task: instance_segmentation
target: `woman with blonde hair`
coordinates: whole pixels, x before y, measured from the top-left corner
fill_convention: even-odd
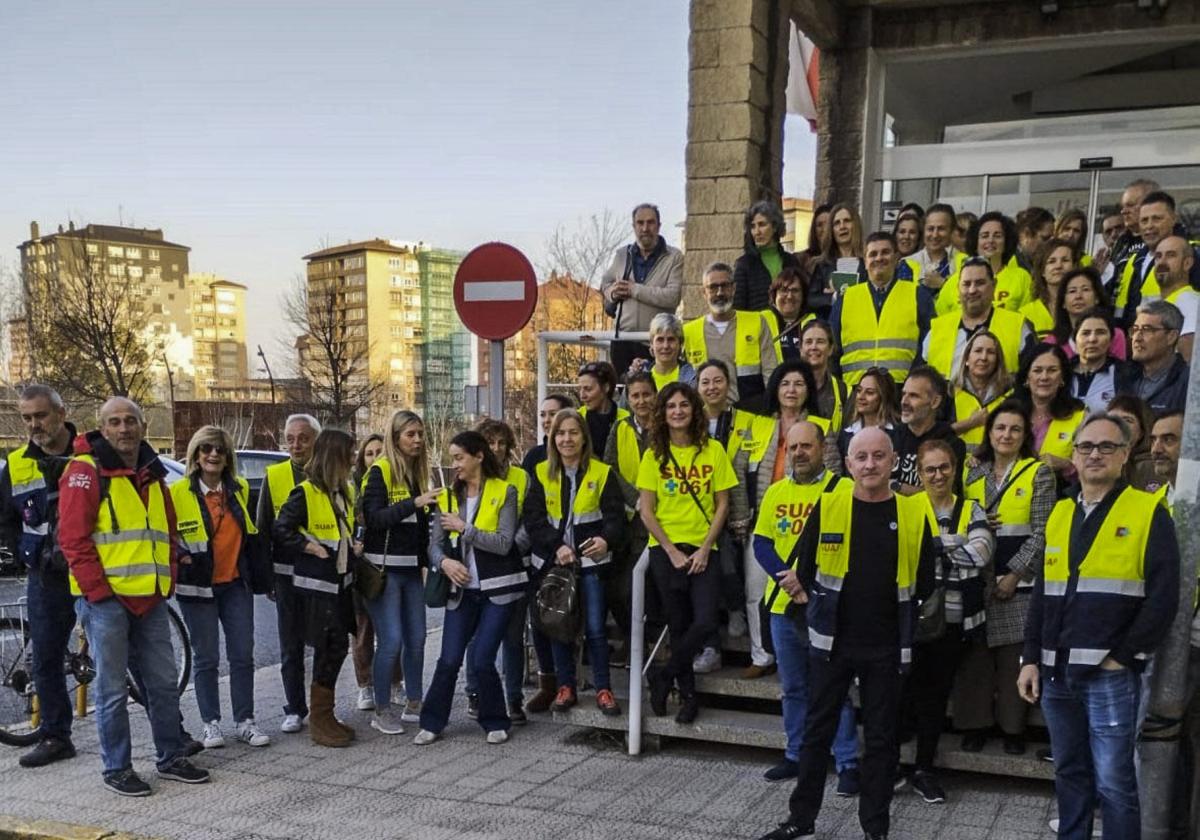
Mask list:
[[[428,565],[428,507],[436,501],[436,491],[431,490],[423,420],[412,411],[401,409],[392,413],[383,440],[383,454],[372,463],[366,474],[362,501],[364,561],[386,572],[383,592],[365,604],[375,631],[377,643],[372,665],[375,713],[370,725],[384,734],[403,734],[402,721],[417,723],[420,714],[426,631],[422,568]],[[403,709],[394,708],[390,688],[391,679],[398,659],[402,659],[407,701]]]
[[[170,487],[182,547],[188,553],[179,566],[176,594],[191,640],[194,656],[194,688],[204,728],[201,741],[206,749],[224,747],[218,687],[219,635],[223,628],[230,675],[230,689],[236,739],[252,746],[266,746],[271,740],[254,723],[253,595],[270,591],[270,576],[259,548],[258,533],[247,507],[249,490],[247,481],[237,475],[233,440],[227,431],[213,424],[198,429],[187,446],[186,477]]]
[[[313,676],[310,691],[309,715],[310,735],[316,745],[345,748],[354,738],[354,730],[334,717],[334,692],[341,667],[348,653],[348,636],[354,625],[351,591],[353,555],[361,553],[361,545],[353,540],[354,489],[350,482],[355,452],[354,438],[343,430],[325,428],[318,434],[305,470],[307,479],[294,488],[281,508],[273,526],[275,542],[295,557],[293,585],[306,643],[314,649]]]
[[[996,335],[986,330],[981,330],[967,340],[958,370],[950,383],[953,415],[952,428],[971,453],[983,440],[983,428],[991,411],[1012,395],[1012,378],[1009,373],[1001,344]]]

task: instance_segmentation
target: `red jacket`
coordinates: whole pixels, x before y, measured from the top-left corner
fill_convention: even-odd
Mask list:
[[[64,472],[59,484],[59,513],[58,540],[71,572],[88,601],[94,603],[114,596],[92,538],[96,524],[100,502],[100,477],[126,477],[132,480],[144,503],[148,500],[148,490],[155,482],[162,485],[171,544],[172,593],[176,574],[176,558],[178,551],[178,533],[172,499],[164,481],[165,469],[149,445],[142,442],[136,470],[126,467],[120,457],[97,430],[77,437],[74,443],[74,454],[91,454],[97,463],[95,467],[80,461],[72,461]],[[143,615],[164,597],[156,593],[148,596],[120,596],[121,603],[134,615]]]

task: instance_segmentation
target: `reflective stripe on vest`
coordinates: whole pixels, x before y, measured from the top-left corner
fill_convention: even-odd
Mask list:
[[[295,485],[292,464],[290,459],[269,466],[266,470],[266,478],[273,508],[274,518],[278,518],[279,512]]]
[[[957,590],[960,594],[960,602],[963,631],[968,632],[985,625],[986,619],[986,610],[984,604],[983,579],[978,574],[964,579],[950,580],[942,580],[947,589]],[[952,533],[965,538],[969,531],[973,509],[973,500],[966,498],[961,507],[958,521],[954,525]],[[939,535],[943,532],[926,490],[915,495],[926,499],[926,515],[931,535]],[[967,587],[972,587],[977,608],[975,612],[969,614],[966,593]],[[939,557],[937,573],[942,571]]]
[[[26,443],[8,456],[7,467],[11,485],[11,507],[21,519],[21,537],[19,541],[19,551],[22,561],[31,565],[37,563],[44,539],[49,535],[49,511],[51,507],[51,499],[57,497],[57,488],[48,488],[37,460],[26,455],[30,445]],[[25,508],[31,504],[34,511],[41,521],[33,525],[27,520]]]
[[[765,320],[759,312],[737,310],[732,327],[735,331],[733,365],[736,377],[742,378],[762,375],[761,347],[761,336]],[[702,316],[684,324],[684,353],[688,362],[697,367],[711,357],[706,344],[704,333],[707,316]]]
[[[99,506],[92,536],[102,567],[113,593],[120,596],[169,595],[172,581],[170,564],[171,548],[164,490],[161,481],[152,481],[147,490],[147,502],[143,502],[132,480],[127,475],[115,475],[109,479],[107,496]],[[95,469],[99,481],[99,470],[92,455],[80,455],[71,460],[85,463]],[[69,576],[71,593],[79,596],[82,592],[73,574]]]
[[[304,491],[307,519],[299,531],[305,537],[325,547],[329,554],[329,558],[318,558],[303,551],[296,556],[292,582],[297,588],[324,594],[337,594],[340,587],[346,586],[352,580],[349,571],[339,574],[337,570],[337,558],[341,541],[350,540],[351,536],[344,533],[330,496],[319,489],[309,479],[298,485]],[[347,495],[352,496],[352,489],[347,485]]]
[[[867,369],[877,366],[886,369],[897,382],[902,382],[919,350],[919,329],[917,319],[917,284],[895,281],[877,318],[869,283],[859,283],[845,290],[841,314],[841,340],[843,344],[841,362],[843,377],[847,385],[855,387]]]
[[[961,326],[961,314],[956,311],[934,318],[929,331],[927,363],[939,371],[943,377],[950,379],[958,373],[954,363],[956,346]],[[1015,375],[1018,371],[1022,332],[1026,320],[1023,315],[994,307],[990,321],[986,329],[998,338],[1008,372]]]
[[[829,484],[828,474],[823,472],[820,480],[805,484],[798,483],[790,477],[786,477],[768,487],[762,501],[758,520],[761,524],[768,518],[772,523],[772,538],[776,555],[786,564],[801,534],[809,516]],[[767,579],[762,600],[773,614],[784,614],[787,604],[791,602],[790,597],[777,580]],[[850,480],[843,477],[837,480],[835,488]]]
[[[600,508],[600,501],[611,468],[594,457],[589,460],[587,470],[577,479],[572,510],[572,518],[576,545],[582,544],[587,538],[601,535],[603,528],[603,515]],[[548,461],[543,461],[535,467],[537,479],[544,489],[547,518],[552,527],[559,529],[563,526],[562,493],[562,474],[557,478],[550,478]],[[580,565],[585,568],[608,564],[612,559],[611,551],[595,559],[579,555]],[[535,567],[540,568],[547,563],[549,559],[534,557]]]
[[[1075,570],[1070,548],[1072,525],[1077,506],[1075,499],[1063,499],[1057,503],[1047,523],[1044,569],[1043,644],[1043,665],[1060,665],[1059,656],[1066,649],[1068,666],[1097,666],[1118,645],[1141,608],[1145,590],[1145,558],[1151,524],[1161,500],[1152,494],[1127,486],[1117,496],[1101,524],[1091,545]],[[1071,626],[1064,626],[1069,606]],[[1145,659],[1147,652],[1142,652],[1138,656]]]
[[[394,481],[390,462],[384,457],[378,457],[368,470],[361,483],[360,492],[365,491],[368,478],[372,470],[379,472],[385,488],[389,506],[404,500],[412,498],[411,492],[405,481]],[[416,568],[419,564],[418,555],[365,552],[364,557],[377,566],[396,568]],[[419,524],[415,509],[412,513],[401,522],[401,524],[414,525]]]
[[[520,559],[509,555],[499,555],[477,547],[474,551],[480,589],[484,593],[499,595],[522,591],[529,577],[521,567]],[[499,525],[499,515],[505,501],[509,485],[503,479],[487,479],[483,484],[475,516],[470,524],[480,531],[495,533]],[[462,562],[459,541],[461,533],[447,530],[443,549],[447,556]],[[441,511],[457,511],[459,507],[457,500],[447,487],[439,492],[438,504]]]

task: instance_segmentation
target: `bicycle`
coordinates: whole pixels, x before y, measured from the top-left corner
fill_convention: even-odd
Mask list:
[[[0,744],[19,747],[32,746],[40,736],[38,729],[39,713],[37,696],[32,674],[32,652],[25,599],[21,597],[16,603],[0,604]],[[87,685],[95,678],[95,667],[88,650],[87,637],[78,625],[72,633],[64,660],[64,673],[67,678],[68,693],[75,694],[75,716],[84,717],[87,713]],[[168,616],[179,679],[178,692],[182,695],[191,676],[192,652],[189,635],[182,618],[174,606],[168,603]],[[127,681],[130,700],[144,705],[144,701],[133,675],[129,673]],[[18,714],[29,717],[28,731],[11,728],[16,722],[13,718]]]

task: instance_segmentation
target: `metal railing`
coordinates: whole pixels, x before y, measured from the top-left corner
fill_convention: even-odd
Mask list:
[[[548,393],[549,346],[553,344],[579,345],[594,346],[607,358],[610,344],[615,338],[613,331],[546,331],[537,333],[537,406],[541,405]],[[619,340],[649,342],[649,332],[620,332]]]

